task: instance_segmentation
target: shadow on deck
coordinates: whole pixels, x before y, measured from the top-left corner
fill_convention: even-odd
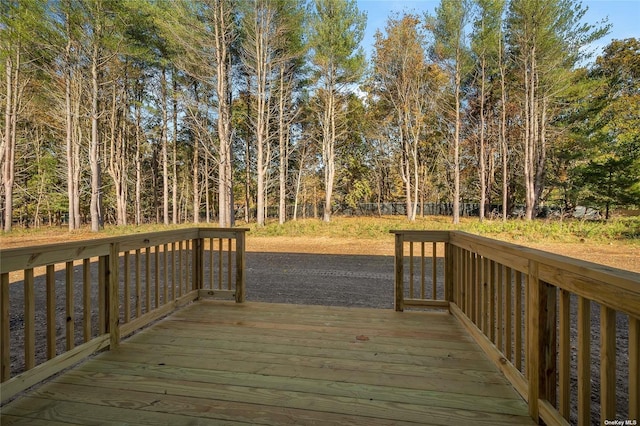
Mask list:
[[[453,316],[443,312],[395,312],[391,310],[260,303],[233,304],[219,301],[199,301],[184,308],[121,343],[117,349],[102,353],[29,392],[2,408],[2,424],[52,424],[56,423],[203,424],[243,423],[260,424],[397,424],[406,423],[433,424],[532,424],[525,402]]]

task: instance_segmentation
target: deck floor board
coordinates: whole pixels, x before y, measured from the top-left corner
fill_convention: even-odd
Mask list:
[[[526,404],[451,315],[437,312],[396,312],[389,310],[258,303],[237,304],[213,301],[201,301],[184,308],[122,342],[118,349],[102,353],[32,390],[1,408],[1,424],[123,424],[338,424],[531,424]]]

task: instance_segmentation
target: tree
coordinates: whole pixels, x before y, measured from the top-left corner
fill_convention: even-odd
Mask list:
[[[218,127],[219,149],[219,223],[221,227],[232,226],[235,219],[233,193],[232,170],[232,143],[231,132],[230,53],[231,45],[236,37],[235,24],[233,17],[234,12],[231,0],[212,0],[212,25],[214,30],[216,80],[215,91],[218,103]]]
[[[336,143],[340,134],[340,115],[344,116],[345,104],[341,104],[341,92],[345,87],[358,81],[364,66],[364,54],[358,47],[363,37],[366,24],[366,15],[359,12],[355,0],[313,0],[309,21],[310,30],[309,41],[314,69],[318,82],[318,91],[320,103],[317,110],[322,128],[322,154],[324,170],[325,198],[324,221],[330,221],[332,196],[335,174]]]
[[[487,118],[488,110],[486,106],[490,79],[495,73],[495,68],[500,65],[500,50],[502,45],[501,38],[502,15],[504,7],[504,0],[475,0],[479,9],[474,24],[471,46],[476,58],[476,67],[478,84],[479,112],[479,156],[478,160],[480,184],[480,209],[479,213],[480,221],[484,220],[487,195],[487,143]]]
[[[524,157],[523,172],[525,189],[526,219],[531,220],[535,216],[544,187],[546,158],[548,149],[547,136],[549,122],[554,110],[555,102],[570,81],[572,69],[581,58],[581,48],[601,37],[608,31],[608,27],[598,27],[580,23],[586,11],[578,2],[571,0],[555,0],[551,1],[529,0],[512,0],[509,5],[507,25],[507,36],[520,78],[524,127]]]
[[[603,55],[597,58],[595,67],[591,70],[589,78],[599,83],[599,89],[592,93],[592,101],[583,107],[582,113],[574,121],[574,125],[581,126],[586,148],[583,163],[576,170],[579,184],[581,188],[580,197],[605,208],[605,218],[609,218],[611,205],[640,205],[640,41],[634,38],[623,40],[614,40],[604,50]]]
[[[16,152],[19,122],[20,122],[20,110],[24,107],[25,91],[30,73],[25,68],[37,55],[34,51],[32,31],[37,30],[43,25],[44,7],[43,3],[39,1],[28,2],[14,1],[6,1],[0,7],[0,25],[2,32],[0,43],[0,60],[3,66],[5,84],[2,86],[5,108],[4,124],[0,137],[0,166],[2,177],[3,202],[2,209],[5,214],[2,218],[4,231],[8,232],[12,230],[13,217]]]
[[[302,17],[299,8],[292,8],[292,3],[279,0],[257,0],[252,3],[246,3],[249,7],[244,11],[243,24],[242,60],[250,82],[249,87],[253,92],[254,110],[250,121],[254,130],[256,142],[257,180],[257,223],[261,226],[265,224],[267,194],[265,180],[271,161],[271,144],[277,137],[279,148],[280,170],[280,222],[284,221],[283,207],[285,184],[284,180],[285,172],[287,129],[285,117],[289,115],[285,109],[288,104],[287,97],[290,91],[292,74],[297,67],[296,62],[301,53],[300,32]],[[277,126],[274,125],[277,116]],[[273,132],[274,126],[278,131]]]
[[[232,95],[230,87],[232,58],[232,47],[237,37],[236,10],[232,0],[208,0],[199,2],[181,1],[162,3],[167,7],[157,14],[155,21],[165,41],[169,44],[171,51],[181,53],[170,57],[173,64],[180,70],[191,77],[212,87],[215,103],[207,106],[213,108],[216,119],[218,142],[217,153],[218,175],[218,215],[219,225],[223,227],[232,226],[234,221],[233,178],[233,154],[231,120],[231,107]],[[193,196],[197,197],[200,191],[196,190]]]
[[[428,115],[435,109],[436,92],[430,84],[431,66],[426,62],[425,41],[424,35],[419,31],[420,21],[416,15],[405,15],[397,19],[388,19],[385,38],[379,31],[376,35],[373,76],[374,93],[382,98],[390,108],[398,129],[398,139],[402,154],[400,171],[405,187],[406,213],[409,220],[414,221],[416,217],[418,198],[420,163],[418,153],[421,140],[423,138]]]
[[[435,42],[433,53],[436,60],[443,64],[444,68],[449,72],[454,95],[454,117],[452,141],[454,178],[453,203],[453,224],[459,223],[460,213],[460,134],[462,125],[461,120],[462,82],[469,69],[469,54],[466,42],[465,28],[470,19],[471,5],[470,0],[442,0],[440,4],[436,9],[436,17],[428,19],[428,26],[434,34]]]

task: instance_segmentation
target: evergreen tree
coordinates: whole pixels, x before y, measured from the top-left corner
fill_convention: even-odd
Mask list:
[[[322,154],[324,170],[325,198],[324,221],[330,221],[332,196],[335,174],[336,143],[342,135],[341,127],[346,105],[341,94],[345,87],[358,81],[364,68],[364,54],[359,45],[363,37],[366,24],[366,15],[358,11],[355,0],[313,0],[310,16],[310,30],[309,41],[314,69],[316,74],[320,104],[317,109],[322,129]]]

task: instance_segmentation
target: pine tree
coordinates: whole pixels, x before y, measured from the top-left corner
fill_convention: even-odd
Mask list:
[[[317,111],[322,129],[322,152],[324,171],[325,197],[324,221],[330,221],[332,196],[335,174],[336,145],[340,136],[341,116],[344,117],[344,98],[341,94],[345,87],[358,81],[364,68],[364,54],[359,45],[363,37],[366,24],[366,15],[358,11],[355,0],[313,0],[312,5],[313,10],[310,14],[310,25],[309,45],[312,52],[312,60],[318,82],[318,91],[321,102]]]

